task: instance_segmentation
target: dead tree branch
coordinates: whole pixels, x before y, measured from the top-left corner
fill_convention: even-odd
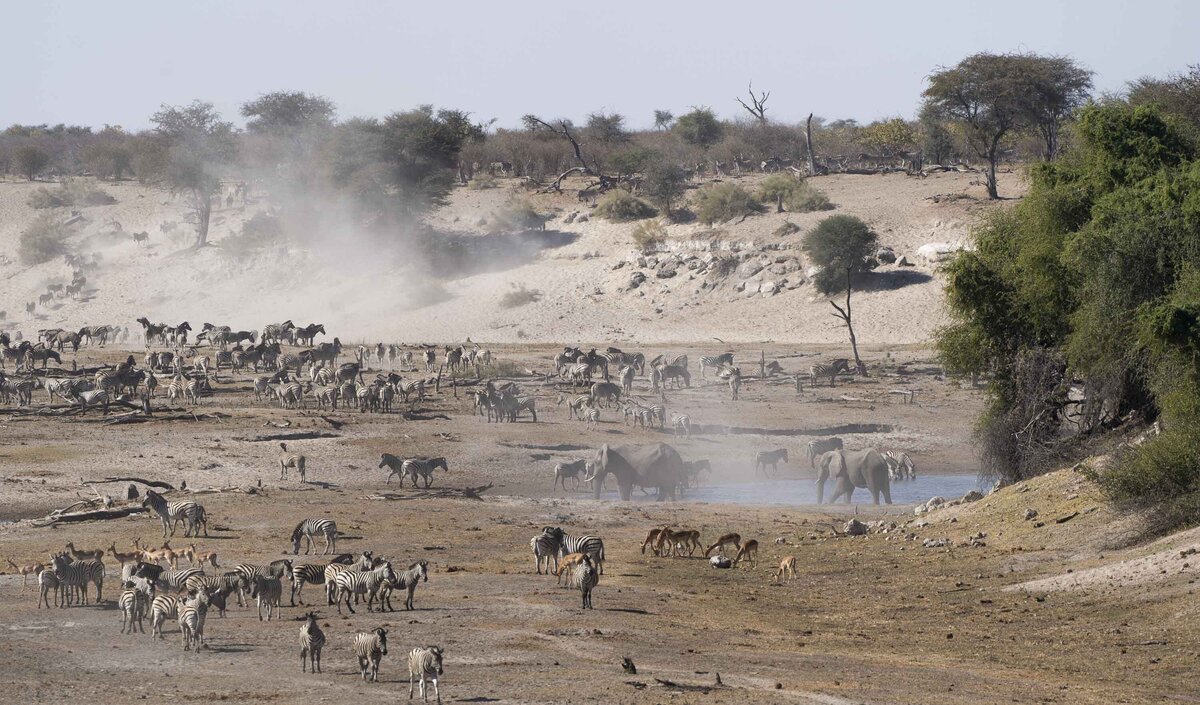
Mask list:
[[[748,87],[749,97],[752,105],[749,105],[740,98],[736,98],[737,102],[753,116],[757,120],[763,124],[767,124],[767,119],[765,115],[765,104],[769,98],[770,93],[764,90],[760,95],[756,95],[753,90],[751,81]]]

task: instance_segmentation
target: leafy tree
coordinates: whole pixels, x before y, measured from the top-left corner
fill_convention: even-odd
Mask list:
[[[630,137],[624,126],[625,119],[621,114],[597,112],[588,115],[584,134],[586,139],[609,146],[622,144],[628,142]]]
[[[1142,77],[1130,83],[1128,89],[1128,102],[1134,106],[1156,104],[1164,114],[1178,117],[1187,122],[1193,135],[1200,129],[1200,63],[1188,67],[1186,72],[1162,78]]]
[[[658,155],[654,151],[642,146],[628,146],[608,154],[607,162],[608,166],[617,171],[618,175],[629,175],[644,171],[648,165],[655,161]]]
[[[263,95],[242,105],[241,114],[247,118],[247,129],[252,132],[289,133],[312,127],[328,127],[332,125],[336,111],[334,104],[327,98],[302,92],[277,91]]]
[[[1027,118],[1025,96],[1030,84],[1023,76],[1026,64],[1021,55],[980,53],[967,57],[954,67],[938,69],[929,78],[929,84],[923,95],[940,113],[964,125],[970,146],[979,157],[987,161],[986,188],[990,198],[999,198],[996,175],[1002,141],[1012,132],[1025,126]]]
[[[674,118],[674,114],[669,110],[657,109],[654,112],[654,126],[656,130],[665,130],[669,129]]]
[[[399,193],[401,209],[413,214],[443,202],[452,182],[460,151],[465,143],[484,140],[484,127],[470,121],[470,114],[461,110],[441,109],[435,112],[433,106],[425,105],[409,111],[394,113],[386,117],[379,128],[382,138],[382,157],[390,172],[391,186]]]
[[[916,133],[912,126],[901,118],[894,118],[889,120],[874,122],[863,129],[863,138],[866,144],[880,149],[884,155],[889,157],[899,155],[911,148],[916,143]]]
[[[182,194],[197,221],[196,248],[207,245],[213,199],[219,187],[221,171],[231,163],[236,155],[237,145],[232,124],[222,120],[211,103],[197,101],[185,106],[164,106],[150,118],[156,130],[163,140],[167,153],[162,175],[174,193]]]
[[[677,165],[661,161],[652,165],[646,172],[641,187],[641,192],[653,203],[661,207],[668,216],[672,216],[672,206],[686,193],[688,177],[684,169]]]
[[[672,129],[684,142],[706,150],[720,140],[724,132],[724,127],[710,108],[699,107],[680,117],[676,121]]]
[[[1072,58],[1061,56],[1022,55],[1021,59],[1023,78],[1029,84],[1024,91],[1024,109],[1026,122],[1037,131],[1043,141],[1042,154],[1046,161],[1052,160],[1058,152],[1060,127],[1066,119],[1088,99],[1092,85],[1092,72],[1079,66]]]
[[[14,166],[18,173],[24,176],[30,181],[34,180],[37,175],[50,164],[50,157],[47,152],[35,145],[27,144],[17,148],[13,154],[13,160]]]
[[[859,355],[852,319],[851,297],[854,276],[868,270],[869,260],[873,257],[878,245],[877,234],[861,219],[847,215],[836,215],[826,218],[804,237],[804,246],[814,264],[821,268],[814,278],[814,284],[821,294],[829,296],[845,292],[845,306],[840,306],[831,299],[830,304],[836,310],[835,316],[843,320],[848,330],[857,370],[865,377],[866,369]]]
[[[918,137],[924,157],[931,160],[935,164],[943,164],[953,153],[955,144],[953,135],[947,126],[945,118],[932,103],[926,102],[921,107],[918,118]]]

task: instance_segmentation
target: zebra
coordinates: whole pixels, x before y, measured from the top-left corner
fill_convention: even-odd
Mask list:
[[[405,474],[411,479],[414,488],[416,488],[418,474],[423,478],[425,489],[431,486],[434,470],[440,468],[448,472],[448,464],[444,457],[427,459],[413,458],[404,460],[401,470],[401,485]]]
[[[806,457],[810,462],[810,466],[815,468],[817,458],[827,452],[843,449],[843,442],[841,438],[834,437],[823,439],[815,439],[806,443]]]
[[[191,500],[184,500],[169,502],[160,494],[152,490],[148,490],[142,504],[143,508],[150,508],[159,515],[163,528],[163,538],[167,537],[168,524],[170,528],[170,535],[174,537],[177,524],[181,521],[186,521],[187,525],[184,536],[199,536],[199,527],[203,525],[205,537],[208,537],[206,513],[203,506]]]
[[[895,480],[916,479],[916,472],[915,467],[908,454],[902,451],[889,450],[881,453],[888,465],[890,478]]]
[[[844,359],[837,359],[827,363],[818,363],[810,366],[809,374],[811,386],[815,388],[817,384],[817,380],[826,377],[830,378],[830,386],[835,387],[836,377],[839,373],[848,372],[849,368],[849,360]]]
[[[60,599],[64,598],[62,591],[61,583],[53,569],[48,568],[40,571],[38,575],[38,583],[40,591],[39,597],[38,608],[41,609],[43,602],[48,609],[51,607],[49,600],[50,591],[54,591],[55,607],[60,606]]]
[[[241,576],[240,591],[248,590],[249,586],[253,585],[258,576],[273,576],[281,579],[293,573],[293,566],[291,561],[287,559],[279,559],[272,562],[266,567],[250,564],[240,564],[232,570]],[[239,599],[243,598],[239,594]]]
[[[351,596],[356,595],[366,595],[368,600],[367,609],[371,613],[375,597],[381,583],[386,580],[395,581],[396,575],[389,561],[385,561],[369,571],[345,570],[337,573],[334,577],[334,582],[337,595],[335,599],[339,614],[341,613],[341,600],[344,599],[348,610],[353,614],[356,613],[351,604]]]
[[[599,581],[597,570],[589,555],[585,554],[575,568],[571,577],[571,585],[579,589],[582,597],[582,609],[593,609],[591,596],[593,590]]]
[[[135,628],[143,634],[145,629],[142,624],[149,598],[148,594],[132,582],[127,581],[123,584],[125,588],[119,599],[119,605],[122,612],[122,634],[132,634]]]
[[[336,552],[336,545],[337,529],[336,522],[330,519],[318,518],[316,519],[305,519],[298,523],[294,529],[291,536],[294,555],[298,554],[302,539],[306,539],[305,555],[308,555],[310,550],[315,549],[314,535],[319,533],[323,535],[326,543],[322,556]]]
[[[380,612],[386,607],[390,611],[394,611],[391,601],[391,594],[393,590],[402,588],[406,589],[405,610],[414,610],[414,597],[418,582],[428,582],[428,561],[422,559],[410,565],[407,570],[397,573],[393,573],[393,577],[384,580],[377,589],[377,595],[380,605]]]
[[[198,653],[203,641],[203,628],[209,603],[209,599],[206,593],[200,592],[194,596],[183,600],[178,607],[178,616],[177,620],[180,626],[185,652],[194,646],[194,652]]]
[[[272,391],[279,401],[282,408],[305,408],[304,397],[304,388],[298,382],[286,382],[281,384],[269,385]]]
[[[595,563],[600,573],[603,574],[604,570],[605,553],[603,541],[600,537],[589,535],[573,536],[564,532],[560,527],[546,527],[542,532],[552,534],[558,542],[559,546],[558,550],[560,557],[569,553],[580,553],[590,556]]]
[[[379,666],[381,657],[387,655],[387,632],[385,628],[379,627],[370,632],[359,632],[355,634],[353,641],[353,648],[358,660],[363,681],[368,681],[368,667],[370,672],[370,678],[371,682],[377,682]]]
[[[95,602],[99,603],[102,598],[102,589],[105,570],[103,563],[95,559],[90,559],[72,562],[69,556],[65,554],[57,554],[52,561],[52,569],[65,595],[69,598],[75,589],[81,593],[82,605],[87,606],[87,583],[93,583],[96,588],[96,597]]]
[[[542,575],[542,565],[545,560],[546,574],[550,574],[550,564],[552,559],[554,563],[554,572],[558,572],[559,554],[559,543],[556,535],[551,532],[544,532],[531,538],[530,546],[535,559],[535,570],[538,575]]]
[[[554,470],[554,489],[557,489],[560,482],[564,491],[566,491],[565,480],[569,477],[575,480],[575,485],[578,486],[580,472],[586,477],[590,470],[590,462],[585,459],[579,459],[575,460],[556,464]]]
[[[652,376],[652,386],[656,389],[661,384],[665,390],[668,381],[675,380],[677,389],[681,379],[684,386],[690,387],[690,374],[686,368],[676,365],[665,365],[665,366],[654,368]]]
[[[111,398],[109,391],[101,389],[81,392],[76,397],[84,413],[89,406],[101,405],[104,415],[108,415]]]
[[[684,434],[686,438],[690,438],[690,419],[689,415],[683,414],[672,414],[672,424],[676,435]]]
[[[756,476],[761,471],[764,476],[770,476],[765,469],[769,465],[772,469],[772,473],[778,473],[777,465],[779,462],[788,463],[788,452],[786,448],[782,448],[768,451],[759,451],[756,455],[755,459],[756,467]]]
[[[392,476],[399,476],[401,485],[403,485],[404,471],[403,466],[406,461],[402,458],[388,453],[382,453],[378,468],[382,468],[386,467],[390,470],[384,484],[389,484]]]
[[[186,579],[183,586],[189,591],[204,591],[208,593],[212,604],[218,607],[220,616],[224,617],[226,610],[226,599],[228,595],[236,593],[239,605],[243,606],[242,595],[247,588],[242,575],[234,571],[228,571],[219,576],[199,575],[194,575]]]
[[[585,427],[594,430],[597,428],[600,417],[600,411],[594,407],[589,407],[583,420],[585,421]]]
[[[162,626],[166,619],[176,617],[181,599],[177,597],[163,594],[158,594],[153,598],[150,609],[150,616],[152,627],[151,636],[157,635],[161,639],[165,638],[162,631]]]
[[[304,605],[301,592],[304,584],[308,583],[320,585],[324,583],[326,570],[329,565],[335,564],[347,566],[353,561],[353,556],[349,554],[341,554],[333,559],[332,563],[300,564],[294,564],[291,575],[291,606],[295,606],[297,598],[299,598],[299,604]]]
[[[302,667],[302,673],[306,672],[306,668],[311,664],[310,670],[314,673],[320,673],[321,651],[325,643],[325,635],[318,625],[316,615],[310,611],[305,617],[305,623],[300,630],[300,655]]]
[[[571,381],[573,386],[583,386],[591,383],[591,365],[586,362],[579,362],[563,369]]]
[[[592,398],[591,393],[587,394],[579,394],[569,400],[565,398],[562,394],[558,395],[557,405],[561,405],[565,402],[568,406],[568,420],[578,416],[582,417],[584,407],[590,405]]]
[[[267,611],[266,621],[271,621],[275,610],[281,603],[282,586],[281,579],[276,576],[258,575],[251,586],[251,597],[256,599],[259,620],[263,621],[262,611],[265,604]]]
[[[635,367],[631,365],[624,365],[618,368],[618,374],[622,390],[627,394],[632,392],[635,373]]]
[[[377,565],[371,551],[364,551],[356,563],[343,563],[336,559],[325,567],[324,580],[328,605],[333,605],[336,594],[336,586],[334,578],[337,574],[346,570],[355,569],[362,571],[368,571]]]
[[[658,403],[653,403],[647,406],[643,406],[642,409],[649,411],[651,420],[657,420],[660,429],[665,428],[665,422],[667,418],[667,411],[665,405]]]
[[[187,380],[180,374],[176,374],[167,385],[165,390],[168,400],[173,402],[180,398],[185,402],[197,403],[197,391],[196,380]]]
[[[282,452],[279,456],[278,460],[281,471],[280,481],[287,478],[287,468],[294,468],[300,476],[300,481],[303,485],[305,481],[306,467],[306,457],[302,454],[292,452],[287,449],[286,443],[282,442],[280,444]]]
[[[188,581],[198,576],[204,575],[202,569],[198,568],[186,568],[177,570],[171,569],[163,571],[155,580],[156,584],[160,585],[165,590],[169,590],[182,591],[189,588]]]
[[[427,702],[426,679],[431,680],[437,703],[441,705],[439,686],[439,676],[443,675],[443,652],[440,646],[428,646],[415,648],[410,652],[408,664],[410,675],[410,701],[413,697],[414,683],[414,678],[419,676],[420,682],[420,691],[423,702]]]
[[[701,356],[700,361],[700,366],[701,378],[704,378],[706,368],[711,367],[718,371],[725,365],[733,366],[734,357],[732,351],[718,355],[712,356]]]

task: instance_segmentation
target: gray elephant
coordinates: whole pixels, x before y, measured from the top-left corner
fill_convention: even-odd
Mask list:
[[[878,505],[881,492],[886,503],[891,504],[888,464],[880,453],[873,448],[864,450],[847,452],[843,450],[830,451],[820,457],[817,479],[818,497],[818,504],[823,502],[825,482],[831,478],[834,482],[833,490],[829,500],[831,504],[836,502],[839,497],[844,496],[847,504],[851,503],[851,497],[855,488],[866,488],[871,492],[874,504]]]
[[[592,472],[584,481],[594,481],[594,495],[598,500],[606,476],[610,473],[616,477],[622,501],[629,501],[633,486],[658,489],[658,500],[674,499],[678,488],[685,478],[684,465],[679,453],[669,445],[661,443],[644,445],[602,446],[593,457]]]

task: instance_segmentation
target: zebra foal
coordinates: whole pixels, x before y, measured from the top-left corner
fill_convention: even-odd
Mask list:
[[[413,696],[414,684],[414,678],[419,677],[420,683],[420,691],[423,702],[428,702],[426,687],[426,678],[432,681],[436,702],[440,705],[439,677],[443,674],[443,652],[440,646],[428,646],[415,648],[411,651],[409,657],[410,687],[410,700]]]

